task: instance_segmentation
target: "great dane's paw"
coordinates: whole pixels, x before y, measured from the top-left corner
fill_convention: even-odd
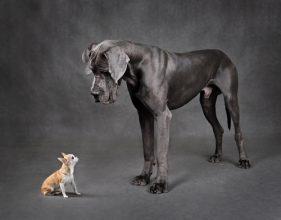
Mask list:
[[[218,163],[222,161],[222,156],[218,154],[215,154],[211,156],[210,157],[208,160],[209,162],[214,163]]]
[[[156,183],[158,182],[154,183],[153,183],[151,187],[150,185],[149,191],[150,193],[155,194],[167,193],[168,191],[167,187],[167,183],[166,182],[160,183]]]
[[[240,159],[239,162],[238,167],[244,169],[249,169],[251,166],[250,161],[247,159]]]
[[[145,175],[140,175],[135,177],[131,180],[131,184],[134,185],[140,186],[144,186],[150,183],[150,176],[147,174],[143,174]]]

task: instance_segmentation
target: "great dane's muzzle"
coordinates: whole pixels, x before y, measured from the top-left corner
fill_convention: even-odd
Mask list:
[[[92,92],[91,93],[93,96],[95,100],[95,102],[100,102],[99,98],[99,94]]]
[[[95,100],[95,102],[99,102],[105,104],[107,104],[114,103],[116,99],[117,95],[118,84],[115,84],[113,80],[111,78],[109,74],[105,73],[98,73],[100,74],[96,74],[93,81],[91,89],[91,93],[93,96]]]

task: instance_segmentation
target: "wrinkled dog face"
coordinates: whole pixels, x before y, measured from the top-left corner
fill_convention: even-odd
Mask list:
[[[96,73],[93,82],[91,89],[91,93],[94,97],[96,102],[100,102],[104,104],[114,103],[116,101],[118,88],[119,85],[114,83],[113,79],[112,79],[108,73]]]
[[[116,84],[110,74],[108,68],[108,62],[106,58],[103,54],[97,54],[93,59],[90,67],[92,72],[94,75],[94,77],[91,89],[91,94],[93,95],[96,102],[100,102],[104,104],[113,103],[114,103],[117,97],[118,85],[118,83]]]
[[[91,89],[91,94],[93,95],[96,102],[100,102],[104,104],[114,103],[116,101],[118,88],[121,82],[120,78],[122,77],[126,70],[127,64],[129,60],[128,56],[118,47],[114,47],[104,51],[101,47],[101,44],[97,45],[90,45],[84,52],[82,56],[83,63],[88,63],[86,70],[86,74],[93,74],[94,77]]]

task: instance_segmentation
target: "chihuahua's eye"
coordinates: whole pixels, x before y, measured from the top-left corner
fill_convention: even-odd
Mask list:
[[[73,159],[74,159],[74,156],[70,157]]]

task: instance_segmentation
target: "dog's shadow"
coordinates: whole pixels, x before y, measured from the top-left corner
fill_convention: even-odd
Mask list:
[[[84,195],[77,195],[76,193],[72,192],[66,192],[66,195],[71,198],[81,197]],[[62,197],[62,192],[56,192],[52,194],[51,195],[51,196],[58,197]]]
[[[66,192],[66,193],[69,199],[70,198],[76,198],[91,199],[99,197],[111,197],[111,195],[101,194],[95,193],[93,194],[85,192],[86,193],[81,193],[81,195],[77,195],[76,193],[72,192]],[[61,192],[57,192],[57,193],[51,195],[51,196],[58,197],[63,197]]]
[[[189,175],[186,174],[188,173],[184,174],[178,177],[172,181],[169,185],[169,190],[171,190],[171,191],[180,186],[181,185],[182,185],[187,182],[190,177]]]
[[[221,162],[217,163],[213,163],[209,161],[209,159],[211,155],[195,153],[193,153],[207,164],[205,165],[212,166],[221,166],[229,164],[233,165],[234,168],[238,168],[238,162],[234,160],[227,157],[224,157]],[[173,179],[169,185],[169,189],[172,190],[188,182],[189,179],[192,178],[192,173],[188,172],[184,172],[184,169],[182,172],[182,175],[180,175]]]

